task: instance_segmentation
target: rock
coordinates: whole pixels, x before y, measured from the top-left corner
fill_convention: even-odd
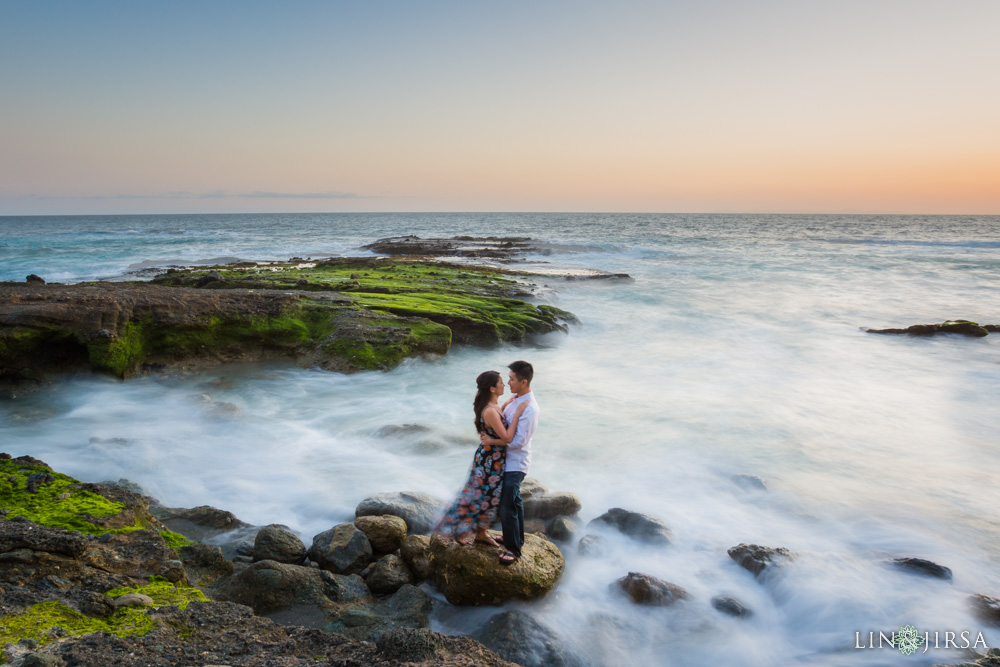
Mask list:
[[[544,522],[539,519],[525,519],[524,529],[525,533],[529,533],[544,536],[546,532],[546,526]]]
[[[564,516],[556,516],[550,523],[547,529],[547,534],[551,539],[563,542],[567,542],[571,541],[576,531],[577,527],[574,521],[568,517]]]
[[[733,475],[730,479],[743,490],[752,491],[766,491],[767,488],[765,483],[759,476],[741,473]]]
[[[303,542],[293,533],[287,527],[276,524],[272,524],[262,528],[258,533],[254,542],[253,561],[268,560],[297,565],[301,565],[306,560],[306,548]]]
[[[424,535],[409,535],[400,548],[400,555],[418,581],[429,579],[432,575],[431,564],[430,543],[431,537]]]
[[[629,572],[626,576],[619,579],[614,584],[630,596],[638,604],[657,606],[668,606],[679,600],[688,598],[689,594],[681,587],[644,573]]]
[[[522,482],[520,489],[522,500],[526,500],[538,494],[543,494],[548,492],[548,488],[541,484],[537,479],[526,477]]]
[[[587,527],[605,525],[615,528],[622,533],[637,540],[651,544],[666,545],[670,543],[672,535],[668,526],[659,519],[653,516],[619,508],[613,508],[590,522]]]
[[[607,555],[609,548],[607,541],[604,537],[594,534],[587,534],[578,542],[578,551],[582,556],[599,558]]]
[[[580,500],[575,494],[567,492],[545,492],[541,493],[534,493],[527,498],[523,499],[525,518],[534,518],[548,520],[558,516],[572,516],[577,514],[582,507]]]
[[[222,282],[223,280],[222,276],[218,272],[212,271],[196,281],[193,287],[200,288],[215,282]]]
[[[81,533],[45,527],[27,520],[0,520],[0,553],[9,552],[21,549],[57,554],[75,559],[80,558],[90,545],[90,541]]]
[[[394,552],[400,548],[407,535],[407,524],[401,517],[389,515],[382,516],[362,516],[355,519],[354,525],[364,533],[371,544],[374,554],[385,554]]]
[[[945,580],[952,580],[952,572],[949,568],[939,565],[928,560],[917,558],[898,558],[887,561],[892,565],[905,571]]]
[[[395,437],[407,437],[420,436],[430,432],[430,428],[420,424],[403,424],[399,425],[387,425],[382,427],[375,431],[374,436],[378,438]]]
[[[169,529],[197,542],[202,542],[209,538],[241,528],[249,528],[249,525],[242,522],[230,512],[204,505],[189,509],[156,506],[151,510],[154,516],[162,522]]]
[[[413,583],[413,577],[402,557],[394,554],[389,554],[380,559],[373,564],[365,578],[366,583],[371,592],[377,595],[393,594],[404,585]]]
[[[140,495],[146,496],[150,495],[141,485],[131,480],[121,478],[116,481],[110,480],[102,481],[100,484],[104,486],[119,486]],[[92,444],[95,440],[95,438],[91,438]],[[127,444],[127,440],[125,442],[121,444]]]
[[[27,479],[27,490],[31,493],[37,493],[39,486],[50,484],[56,480],[54,476],[48,473],[38,472],[30,475]]]
[[[127,607],[152,607],[154,603],[154,599],[144,594],[132,593],[130,594],[126,594],[114,599],[113,603],[116,608]]]
[[[473,636],[504,659],[525,667],[582,667],[583,662],[571,652],[563,641],[555,632],[528,613],[520,610],[510,610],[491,617]]]
[[[340,607],[333,618],[323,626],[324,630],[356,639],[371,641],[379,639],[386,632],[401,628],[425,628],[429,626],[431,613],[435,604],[434,600],[423,591],[409,584],[405,584],[388,599],[380,602],[367,600]]]
[[[234,564],[225,558],[220,547],[212,545],[196,544],[180,547],[178,551],[181,561],[187,573],[189,581],[196,586],[203,586],[208,585],[223,577],[230,575],[235,569]]]
[[[138,530],[132,532],[117,534],[105,534],[98,543],[91,544],[81,558],[87,565],[108,572],[126,575],[130,577],[145,579],[151,576],[163,577],[175,583],[187,583],[187,575],[174,550],[166,546],[162,538],[157,532],[149,530]]]
[[[739,565],[750,572],[759,579],[765,570],[785,561],[793,559],[794,555],[786,548],[774,548],[742,543],[734,547],[730,548],[727,552],[731,559]]]
[[[496,549],[479,544],[464,546],[437,536],[431,538],[431,556],[432,576],[438,588],[451,604],[470,605],[497,604],[513,599],[530,600],[543,597],[555,586],[565,566],[564,558],[556,546],[544,538],[526,533],[521,559],[509,566],[500,566]]]
[[[51,654],[33,653],[25,657],[21,665],[23,667],[60,667],[66,663],[58,656]]]
[[[996,627],[1000,627],[1000,598],[978,594],[970,595],[968,600],[974,614],[982,621]]]
[[[414,492],[390,492],[375,495],[362,500],[356,509],[355,517],[389,515],[398,516],[406,522],[409,533],[424,534],[430,533],[440,516],[446,508],[446,501],[426,493]]]
[[[372,559],[373,553],[370,543],[364,533],[352,524],[341,524],[315,536],[308,552],[309,559],[319,564],[320,568],[339,574],[360,573]]]
[[[867,333],[882,334],[904,334],[914,336],[926,336],[940,334],[956,334],[974,337],[988,336],[991,325],[981,326],[974,322],[966,320],[950,320],[939,324],[923,324],[913,325],[904,329],[891,328],[887,329],[865,329]]]
[[[728,615],[741,618],[746,618],[751,616],[753,612],[737,599],[731,596],[726,596],[720,595],[712,598],[712,606],[719,611]]]
[[[402,628],[388,631],[378,638],[376,645],[381,655],[392,664],[407,665],[432,665],[445,666],[474,665],[478,667],[512,667],[512,663],[507,662],[475,640],[465,637],[441,635],[425,628],[413,629]]]
[[[314,605],[323,608],[332,608],[336,602],[349,602],[369,597],[368,589],[358,575],[344,576],[312,568],[269,561],[259,561],[234,574],[209,591],[213,599],[235,602],[249,606],[260,614],[295,605]]]
[[[41,284],[45,284],[45,280],[39,276],[35,274],[30,274],[24,279],[28,283]]]

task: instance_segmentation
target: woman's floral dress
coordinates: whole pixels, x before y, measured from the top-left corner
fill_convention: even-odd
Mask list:
[[[435,529],[436,533],[461,538],[469,534],[488,527],[495,521],[500,501],[505,460],[506,448],[480,444],[475,454],[468,481]],[[481,415],[480,420],[486,434],[493,438],[499,438],[495,431],[487,426]],[[507,420],[500,416],[505,428],[509,425]]]

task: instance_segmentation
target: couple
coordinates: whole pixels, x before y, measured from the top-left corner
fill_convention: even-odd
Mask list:
[[[476,452],[468,481],[434,531],[455,538],[460,544],[467,545],[474,541],[506,548],[499,555],[499,562],[508,566],[519,559],[524,541],[524,515],[520,486],[528,471],[531,458],[531,440],[537,425],[539,410],[530,386],[533,376],[533,365],[524,361],[516,361],[509,365],[508,384],[513,396],[500,406],[497,399],[504,394],[504,380],[497,371],[487,371],[477,376],[477,393],[474,401],[475,421],[481,443]],[[486,530],[494,521],[499,510],[503,538],[493,539]]]

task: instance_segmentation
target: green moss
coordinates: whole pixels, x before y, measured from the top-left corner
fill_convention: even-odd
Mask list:
[[[144,361],[151,350],[149,329],[154,325],[147,322],[137,320],[127,322],[115,337],[98,339],[89,342],[87,346],[91,368],[95,370],[109,373],[118,377],[125,377],[132,373],[136,367]]]
[[[74,488],[79,482],[71,477],[49,470],[43,466],[19,465],[10,460],[0,458],[0,508],[10,510],[6,517],[23,516],[41,525],[99,535],[110,531],[93,523],[90,519],[112,516],[122,511],[126,506],[111,501],[95,493]],[[56,479],[52,483],[38,485],[36,494],[27,490],[28,477],[35,473],[48,473]],[[140,529],[141,525],[116,530],[122,532]],[[71,494],[66,498],[58,498],[64,494]]]
[[[57,601],[49,601],[33,605],[21,614],[0,616],[0,646],[10,643],[16,643],[22,639],[36,639],[42,646],[56,638],[48,633],[51,628],[60,628],[68,635],[80,635],[103,631],[122,637],[134,635],[145,635],[155,627],[155,621],[147,616],[144,609],[130,608],[119,609],[112,616],[105,618],[93,618],[82,614]]]
[[[182,609],[186,609],[189,603],[193,601],[207,601],[208,599],[200,589],[175,584],[161,577],[150,577],[151,583],[143,586],[115,588],[106,592],[106,596],[114,598],[133,593],[146,595],[153,599],[153,607],[175,605]]]
[[[192,545],[197,543],[178,533],[168,530],[160,530],[159,533],[164,540],[167,546],[174,549],[178,549],[184,546]]]

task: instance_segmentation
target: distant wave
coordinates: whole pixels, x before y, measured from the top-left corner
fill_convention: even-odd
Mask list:
[[[818,241],[838,244],[859,245],[889,245],[912,246],[943,247],[991,248],[1000,248],[1000,241],[974,241],[970,240],[954,241],[930,241],[908,240],[874,239],[857,239],[835,238],[833,239],[812,239]]]
[[[217,265],[245,261],[243,258],[231,256],[218,257],[203,259],[152,259],[130,264],[126,268],[132,270],[160,267],[171,266],[210,265]]]

